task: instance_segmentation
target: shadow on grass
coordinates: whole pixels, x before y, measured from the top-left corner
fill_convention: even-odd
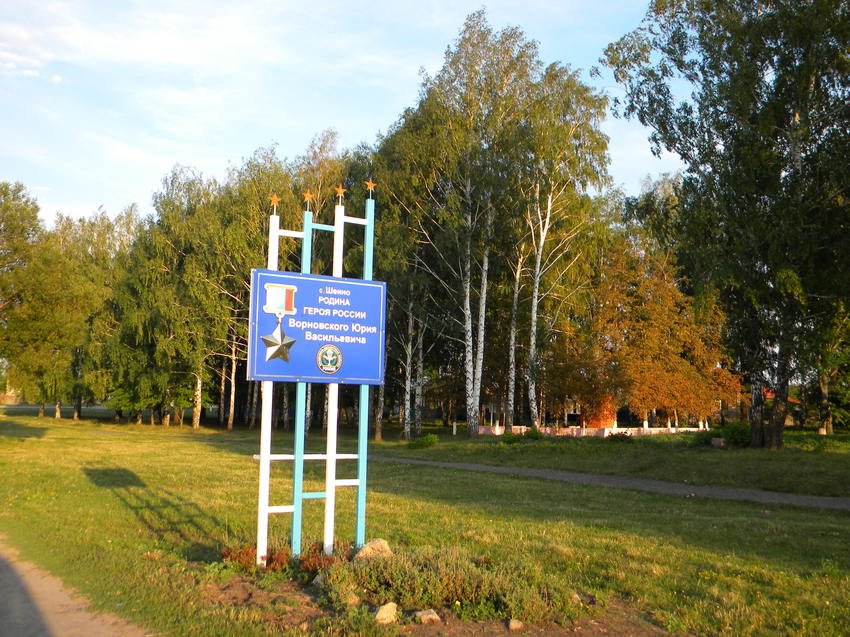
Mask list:
[[[82,471],[95,486],[107,489],[160,541],[173,542],[186,560],[211,562],[219,559],[218,544],[210,539],[222,525],[218,519],[207,513],[195,503],[165,489],[155,489],[149,486],[134,472],[122,467],[84,467]]]
[[[7,438],[17,439],[38,438],[43,438],[47,431],[47,427],[40,427],[11,420],[3,420],[0,423],[0,436]]]
[[[490,520],[504,520],[521,527],[528,521],[534,526],[566,523],[599,533],[600,537],[614,538],[628,547],[628,537],[657,538],[659,545],[729,554],[805,569],[819,569],[825,559],[850,567],[850,548],[844,539],[850,530],[850,514],[834,511],[809,510],[752,503],[671,496],[618,489],[559,483],[531,478],[387,463],[370,463],[369,489],[371,493],[385,493],[410,499],[416,509],[417,502],[448,506],[462,518],[474,516]]]

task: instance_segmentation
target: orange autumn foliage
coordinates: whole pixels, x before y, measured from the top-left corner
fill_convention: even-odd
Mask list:
[[[563,326],[558,344],[564,355],[549,371],[550,388],[578,398],[586,408],[588,423],[610,426],[617,405],[627,405],[632,412],[643,415],[655,410],[704,418],[716,412],[719,399],[736,404],[741,392],[739,376],[724,367],[726,360],[721,343],[723,316],[714,305],[697,311],[693,301],[678,288],[672,266],[661,257],[649,256],[622,238],[608,252],[598,275],[588,312],[572,324]]]

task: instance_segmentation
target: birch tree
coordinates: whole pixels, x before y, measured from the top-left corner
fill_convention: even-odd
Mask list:
[[[535,72],[540,68],[536,47],[517,27],[495,32],[488,26],[483,10],[469,15],[457,40],[447,51],[443,66],[435,76],[424,78],[418,107],[407,110],[381,147],[401,173],[408,173],[410,188],[393,196],[397,205],[408,207],[420,240],[429,248],[418,255],[416,265],[443,289],[443,295],[453,300],[453,311],[444,314],[458,325],[457,337],[462,345],[467,428],[471,436],[477,432],[484,364],[487,307],[493,251],[499,217],[505,214],[507,139],[524,115],[522,98]]]
[[[524,206],[525,235],[530,255],[530,316],[529,320],[526,376],[531,419],[535,427],[541,426],[537,398],[537,378],[540,362],[538,352],[539,329],[538,318],[542,302],[558,288],[562,296],[569,296],[572,290],[563,290],[569,269],[583,256],[579,246],[580,234],[588,230],[587,223],[592,208],[587,192],[589,188],[601,188],[606,182],[607,138],[599,128],[604,117],[607,100],[580,81],[578,73],[558,63],[549,66],[531,86],[526,99],[525,117],[517,132],[514,175]],[[550,329],[558,317],[551,316],[546,318]],[[540,288],[546,278],[548,286]]]

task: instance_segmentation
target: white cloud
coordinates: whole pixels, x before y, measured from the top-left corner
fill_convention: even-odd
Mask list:
[[[267,63],[285,58],[286,52],[265,14],[254,5],[226,3],[193,3],[164,4],[159,8],[153,3],[115,3],[107,10],[98,3],[76,2],[19,3],[16,23],[8,19],[0,21],[0,51],[22,65],[32,68],[58,61],[74,64],[121,64],[150,66],[167,65],[207,71],[234,71],[247,62]]]

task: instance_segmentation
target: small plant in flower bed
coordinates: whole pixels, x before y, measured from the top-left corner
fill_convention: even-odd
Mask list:
[[[429,434],[413,439],[408,443],[408,447],[414,449],[421,449],[435,446],[439,441],[437,434]]]
[[[232,548],[226,548],[221,551],[223,562],[232,564],[240,568],[245,571],[250,572],[257,570],[256,557],[256,544],[250,544]],[[270,548],[266,559],[266,566],[264,570],[274,572],[283,572],[292,570],[292,557],[288,546],[280,549]]]
[[[324,554],[321,544],[317,543],[311,544],[308,549],[298,556],[297,560],[297,564],[301,571],[309,575],[316,575],[321,571],[335,564],[349,559],[352,552],[352,547],[351,543],[344,542],[338,543],[333,554],[329,555]]]
[[[475,559],[457,549],[420,548],[386,557],[334,563],[322,571],[323,578],[322,587],[325,597],[335,607],[343,609],[353,594],[370,605],[377,606],[393,601],[406,611],[434,608],[450,609],[462,619],[488,620],[513,617],[522,621],[540,623],[564,623],[578,614],[580,603],[574,589],[535,566],[491,562],[485,559]]]

